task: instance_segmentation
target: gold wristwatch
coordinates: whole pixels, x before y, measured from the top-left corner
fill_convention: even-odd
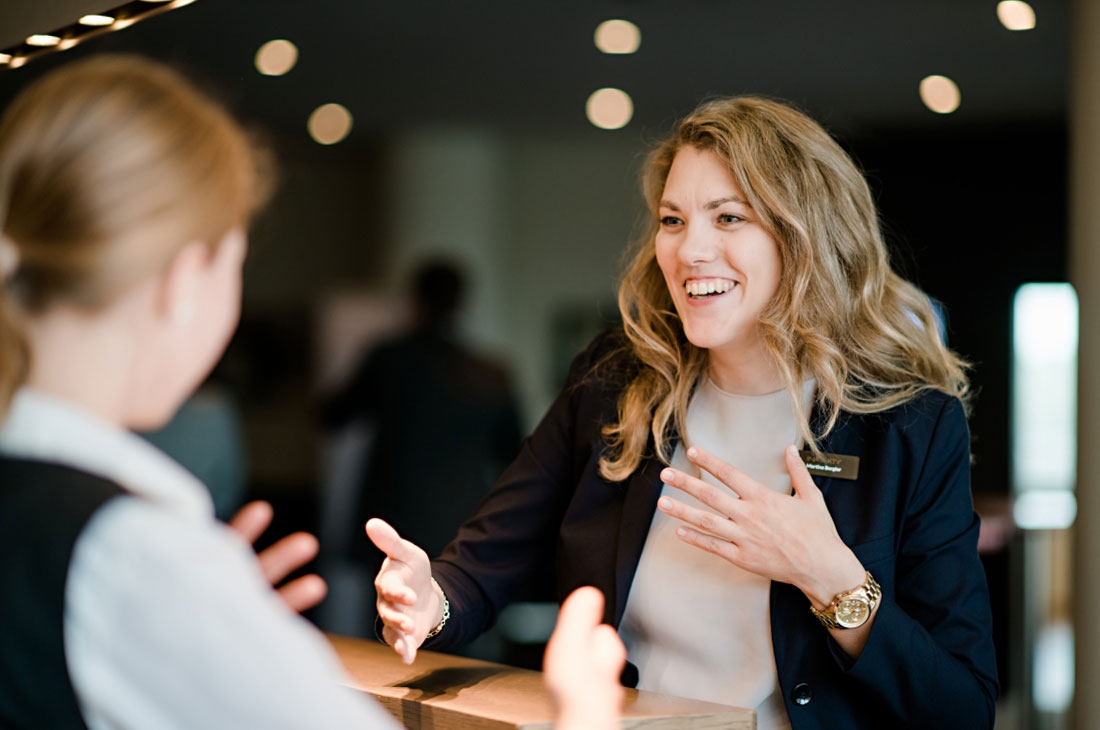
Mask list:
[[[830,605],[822,612],[810,605],[811,611],[825,627],[845,629],[858,628],[866,623],[882,595],[880,586],[868,571],[865,582],[856,588],[839,593],[833,599]]]

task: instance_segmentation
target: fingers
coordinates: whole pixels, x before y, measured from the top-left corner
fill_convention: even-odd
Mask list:
[[[379,600],[377,604],[378,613],[383,623],[382,636],[383,640],[395,650],[406,664],[410,664],[414,661],[420,642],[412,639],[415,624],[412,618],[403,614],[397,607],[385,601]]]
[[[384,625],[396,631],[403,633],[411,633],[414,628],[414,624],[411,618],[402,613],[398,607],[388,601],[378,601],[376,607],[379,615]]]
[[[610,667],[616,674],[620,674],[626,659],[627,654],[625,646],[614,628],[606,624],[598,625],[592,635],[591,654],[594,660],[604,666]]]
[[[660,477],[666,483],[687,493],[726,516],[734,516],[737,512],[739,499],[728,490],[724,490],[695,477],[673,468],[669,467],[662,470]]]
[[[583,587],[573,591],[562,605],[556,626],[544,656],[544,679],[557,707],[557,728],[612,728],[618,726],[618,715],[623,691],[618,681],[626,655],[625,647],[612,627],[601,623],[605,598],[596,588]]]
[[[714,535],[726,540],[735,541],[740,535],[736,524],[727,517],[719,514],[687,505],[679,501],[666,497],[661,497],[658,502],[658,507],[664,512],[697,528],[703,532]]]
[[[411,665],[415,660],[417,652],[417,647],[413,644],[408,635],[404,635],[398,642],[401,646],[399,652],[405,665]]]
[[[820,497],[821,493],[811,476],[796,447],[792,445],[786,448],[784,455],[787,470],[790,475],[795,494],[801,497],[815,496]]]
[[[262,571],[270,583],[275,584],[316,557],[319,547],[317,539],[311,534],[303,532],[298,532],[283,538],[259,553],[257,557]]]
[[[256,555],[261,571],[269,583],[274,585],[316,557],[319,547],[317,539],[309,533],[299,532],[283,538]],[[277,589],[278,594],[294,612],[302,612],[318,604],[327,593],[327,585],[318,575],[308,575],[299,578]],[[227,525],[250,543],[254,543],[270,525],[273,517],[273,509],[269,503],[262,501],[253,501],[241,508]]]
[[[273,517],[273,509],[270,504],[264,501],[253,501],[242,507],[229,521],[228,525],[250,543],[254,543],[267,528],[270,524]]]
[[[401,563],[393,563],[387,558],[375,579],[375,589],[380,598],[396,604],[411,606],[415,604],[417,597],[416,592],[409,586],[404,570],[393,567]]]
[[[404,563],[409,563],[426,554],[415,544],[401,538],[395,529],[383,520],[377,518],[373,518],[367,521],[365,528],[368,536],[374,545],[392,559]]]
[[[398,638],[401,636],[401,632],[387,625],[384,625],[381,632],[382,639],[385,643],[393,648]]]
[[[417,647],[412,642],[408,634],[399,632],[393,646],[395,650],[401,656],[402,660],[405,664],[412,664],[415,659]]]
[[[737,545],[727,540],[703,533],[691,527],[681,526],[676,529],[677,537],[687,543],[693,545],[723,558],[736,565],[741,565],[740,558],[740,550]]]
[[[395,650],[405,664],[410,664],[415,660],[416,648],[409,639],[408,635],[389,627],[384,627],[382,633],[383,640]]]
[[[401,538],[393,527],[381,519],[373,518],[366,523],[366,531],[368,536],[375,545],[387,555],[375,580],[375,588],[380,598],[392,603],[410,606],[414,605],[417,599],[417,594],[410,586],[410,582],[415,583],[419,580],[426,583],[430,577],[430,569],[425,552],[412,543]]]
[[[311,574],[296,579],[277,589],[278,593],[285,603],[294,611],[300,613],[313,607],[322,601],[327,593],[327,586],[324,580],[317,575]]]
[[[748,498],[766,488],[753,480],[729,464],[698,446],[690,446],[687,451],[687,456],[690,461],[711,474],[743,498]]]
[[[596,628],[601,624],[604,605],[604,596],[600,590],[591,586],[575,589],[566,599],[560,608],[556,624],[544,655],[544,670],[550,672],[567,671],[572,664],[584,660]]]
[[[600,590],[591,586],[575,589],[567,598],[561,607],[554,632],[569,637],[586,635],[601,623],[604,607],[604,596]]]

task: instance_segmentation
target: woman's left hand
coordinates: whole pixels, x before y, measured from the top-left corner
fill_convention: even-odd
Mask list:
[[[836,594],[859,585],[865,580],[865,571],[853,552],[840,539],[821,492],[813,482],[795,447],[789,445],[784,456],[794,489],[793,494],[779,493],[754,480],[703,449],[693,445],[686,453],[690,461],[711,474],[729,489],[722,489],[671,467],[662,470],[662,481],[688,493],[718,514],[663,496],[658,503],[660,510],[688,524],[677,528],[677,535],[686,542],[715,554],[748,571],[773,580],[792,584],[802,590],[817,608],[824,609]]]

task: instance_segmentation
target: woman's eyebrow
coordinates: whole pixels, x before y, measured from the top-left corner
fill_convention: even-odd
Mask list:
[[[707,202],[704,206],[704,210],[712,210],[717,208],[726,203],[732,202],[751,207],[745,200],[738,196],[734,195],[717,199]],[[660,207],[667,208],[674,211],[680,212],[681,210],[677,204],[670,200],[665,199],[660,201]]]
[[[744,200],[737,196],[728,196],[710,201],[704,205],[704,209],[708,210],[712,210],[726,203],[732,202],[744,205],[749,205]]]

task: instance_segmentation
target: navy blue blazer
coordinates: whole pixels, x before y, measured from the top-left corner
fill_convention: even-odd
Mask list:
[[[772,640],[780,685],[794,730],[837,728],[992,728],[997,685],[988,590],[976,549],[979,521],[972,507],[969,479],[969,434],[961,402],[932,390],[903,405],[874,415],[845,414],[821,444],[823,451],[860,457],[857,480],[816,477],[840,536],[882,586],[883,598],[862,655],[852,662],[810,612],[808,599],[792,585],[772,582],[770,606]],[[467,643],[491,625],[504,605],[552,586],[559,602],[578,586],[595,585],[607,596],[605,621],[618,627],[661,490],[660,461],[646,458],[627,480],[612,484],[598,475],[598,461],[604,445],[600,427],[615,418],[618,395],[639,366],[622,348],[622,334],[601,336],[575,360],[566,386],[506,472],[431,568],[451,602],[451,620],[424,648],[442,649]],[[714,631],[737,629],[715,625]]]

